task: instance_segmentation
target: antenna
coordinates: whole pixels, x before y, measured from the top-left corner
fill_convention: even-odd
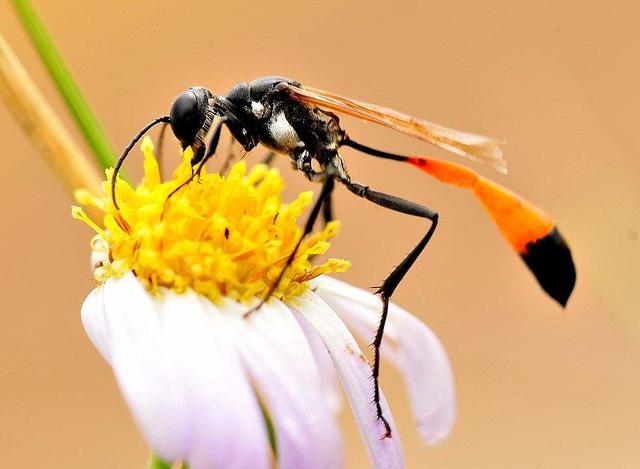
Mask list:
[[[116,180],[121,167],[133,146],[154,126],[160,123],[170,123],[170,116],[162,116],[154,120],[141,129],[138,133],[129,143],[124,149],[115,166],[111,181],[112,200],[116,210],[119,210],[119,206],[116,199]]]

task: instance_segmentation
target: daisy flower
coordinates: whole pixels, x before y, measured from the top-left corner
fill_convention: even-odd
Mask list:
[[[204,173],[166,200],[168,195],[191,175],[189,148],[171,180],[162,183],[150,139],[143,141],[144,178],[136,188],[119,179],[116,185],[121,211],[114,210],[109,187],[112,171],[108,169],[102,197],[78,190],[76,197],[81,204],[105,212],[101,225],[91,220],[79,206],[72,209],[72,215],[90,225],[97,233],[91,242],[93,277],[97,285],[81,306],[82,322],[93,344],[113,369],[118,384],[140,430],[155,453],[166,462],[181,461],[193,468],[339,468],[344,466],[340,433],[336,420],[343,389],[360,430],[374,468],[396,468],[405,466],[398,432],[383,393],[380,405],[393,430],[386,439],[384,426],[376,419],[370,364],[351,333],[370,341],[378,325],[381,304],[377,297],[326,275],[346,271],[349,262],[331,258],[315,266],[310,259],[326,252],[340,225],[333,221],[305,240],[271,300],[251,315],[244,314],[263,297],[278,274],[302,233],[296,222],[313,198],[307,191],[288,204],[282,204],[283,181],[276,170],[258,164],[248,172],[243,161],[233,166],[228,176]],[[449,434],[455,417],[454,388],[449,362],[440,342],[424,324],[396,305],[391,305],[381,355],[399,368],[405,378],[418,431],[427,443],[437,443]]]

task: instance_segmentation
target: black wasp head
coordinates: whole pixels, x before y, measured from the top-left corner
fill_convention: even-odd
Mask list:
[[[209,109],[209,100],[212,96],[211,92],[202,87],[192,87],[182,93],[176,98],[171,107],[170,114],[170,125],[175,136],[181,143],[184,148],[194,144],[201,129],[206,133],[207,129],[203,129],[206,123],[210,124],[207,118],[211,111]]]

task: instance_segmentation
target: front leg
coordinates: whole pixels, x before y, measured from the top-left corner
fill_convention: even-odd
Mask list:
[[[234,146],[237,141],[232,133],[230,139],[230,140],[226,150],[226,156],[218,172],[221,175],[226,175],[227,172],[233,161],[237,156],[234,150]]]
[[[222,126],[226,123],[227,119],[223,117],[218,123],[212,134],[207,148],[205,152],[203,152],[203,157],[192,168],[192,173],[190,177],[170,192],[167,197],[164,205],[174,194],[187,185],[195,178],[200,176],[202,170],[207,161],[215,154],[219,142]]]

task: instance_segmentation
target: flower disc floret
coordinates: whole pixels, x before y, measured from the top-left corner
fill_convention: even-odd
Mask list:
[[[280,272],[303,232],[296,222],[312,200],[312,192],[303,192],[287,206],[282,201],[284,182],[278,171],[259,164],[248,171],[244,160],[232,166],[227,176],[205,171],[169,197],[171,193],[191,176],[191,150],[187,149],[183,154],[181,163],[170,180],[162,183],[151,140],[146,138],[141,146],[144,156],[144,176],[141,183],[134,187],[118,177],[115,190],[121,210],[116,210],[111,199],[110,182],[114,170],[107,170],[102,195],[97,197],[85,190],[76,191],[76,199],[83,205],[104,211],[103,228],[92,221],[80,207],[74,207],[71,214],[91,226],[97,233],[92,242],[93,251],[103,253],[93,276],[99,285],[111,277],[118,277],[131,270],[150,291],[158,291],[158,287],[167,287],[179,292],[191,288],[215,301],[225,297],[243,301],[265,294]],[[343,272],[350,266],[347,261],[331,258],[316,267],[310,262],[313,256],[324,254],[330,246],[328,240],[338,232],[339,222],[329,222],[323,230],[308,237],[301,245],[292,264],[286,271],[275,296],[279,298],[301,294],[307,287],[307,281],[325,273]]]

